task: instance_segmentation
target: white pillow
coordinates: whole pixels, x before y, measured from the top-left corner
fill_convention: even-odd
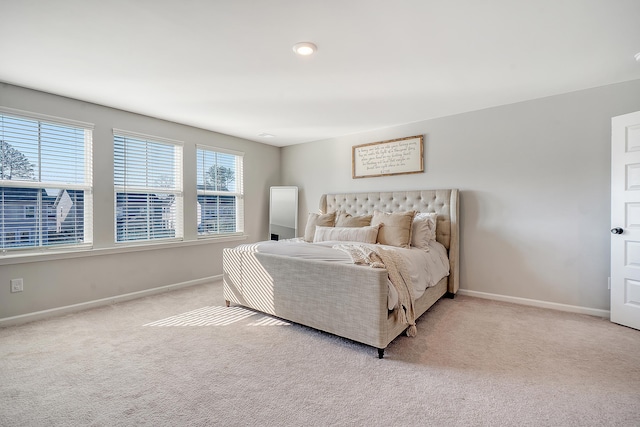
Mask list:
[[[379,226],[354,227],[332,227],[316,226],[313,242],[334,241],[348,241],[364,243],[370,243],[375,244],[377,239]]]
[[[437,213],[417,213],[413,220],[412,227],[411,246],[422,249],[429,249],[429,241],[436,240]]]

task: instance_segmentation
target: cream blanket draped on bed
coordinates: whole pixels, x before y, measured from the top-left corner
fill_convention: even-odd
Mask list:
[[[406,335],[412,337],[417,335],[417,329],[415,324],[414,301],[412,290],[411,276],[406,270],[402,258],[398,253],[391,249],[385,249],[381,247],[357,244],[339,244],[332,247],[348,253],[355,264],[368,265],[373,268],[383,268],[387,269],[390,281],[398,293],[398,311],[402,322],[409,325]]]

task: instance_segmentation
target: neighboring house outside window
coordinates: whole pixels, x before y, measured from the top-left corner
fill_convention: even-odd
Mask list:
[[[244,232],[243,168],[243,153],[202,146],[197,146],[197,224],[199,236],[214,236],[235,234]]]
[[[116,242],[149,241],[163,239],[172,239],[181,240],[183,236],[182,209],[183,205],[182,170],[182,142],[114,129],[114,169]]]
[[[92,244],[92,129],[94,125],[3,108],[0,111],[0,249],[4,251],[19,249],[32,249],[66,245],[77,246]]]

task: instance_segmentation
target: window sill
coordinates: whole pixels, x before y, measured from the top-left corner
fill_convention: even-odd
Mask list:
[[[62,259],[68,259],[126,253],[165,249],[214,244],[229,242],[233,242],[246,240],[248,235],[240,235],[199,238],[195,240],[173,242],[121,245],[113,247],[93,249],[88,249],[58,250],[52,249],[26,253],[10,253],[0,254],[0,266],[5,265],[50,261]]]

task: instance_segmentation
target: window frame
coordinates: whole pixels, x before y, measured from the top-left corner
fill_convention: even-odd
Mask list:
[[[35,218],[34,230],[38,237],[38,245],[31,245],[7,247],[0,247],[0,251],[4,254],[19,252],[24,253],[37,253],[45,251],[76,250],[91,249],[93,245],[94,230],[93,215],[93,138],[94,124],[60,117],[0,106],[0,115],[10,117],[18,120],[37,121],[39,129],[42,125],[58,126],[78,129],[83,131],[83,183],[66,183],[58,181],[41,181],[41,176],[37,177],[39,181],[7,180],[0,179],[0,187],[22,189],[32,189],[38,191],[36,203],[33,207]],[[75,243],[43,244],[43,216],[47,216],[50,206],[42,206],[42,193],[48,189],[58,189],[59,193],[70,190],[83,192],[82,207],[83,211],[82,234],[82,241]],[[37,143],[39,159],[42,154],[42,135],[39,133]],[[25,231],[16,229],[14,241],[22,240]],[[25,217],[27,211],[25,205],[24,209]],[[4,216],[0,220],[4,224]]]
[[[184,168],[183,164],[184,150],[184,142],[177,140],[120,129],[113,128],[113,164],[114,205],[113,223],[114,227],[113,241],[116,246],[141,245],[150,245],[162,243],[184,241]],[[116,183],[116,171],[117,163],[115,146],[117,137],[128,139],[139,142],[162,145],[171,145],[174,149],[174,156],[173,160],[174,166],[173,175],[175,188],[162,191],[158,187],[146,186],[127,185],[126,182],[122,185]],[[152,237],[144,239],[132,239],[118,240],[118,194],[130,192],[150,195],[157,192],[175,194],[175,213],[173,217],[175,234],[171,237]],[[147,227],[147,236],[151,233]]]
[[[244,152],[226,149],[200,144],[196,144],[196,179],[194,184],[196,189],[196,222],[195,226],[198,239],[212,239],[244,235]],[[215,232],[199,231],[198,228],[202,220],[198,222],[198,217],[201,217],[200,204],[198,200],[199,196],[225,196],[234,197],[235,203],[235,231],[231,232]],[[210,190],[198,188],[199,184],[199,170],[202,163],[203,173],[213,165],[204,166],[204,155],[201,160],[201,151],[205,152],[235,156],[235,177],[236,182],[235,191]]]

